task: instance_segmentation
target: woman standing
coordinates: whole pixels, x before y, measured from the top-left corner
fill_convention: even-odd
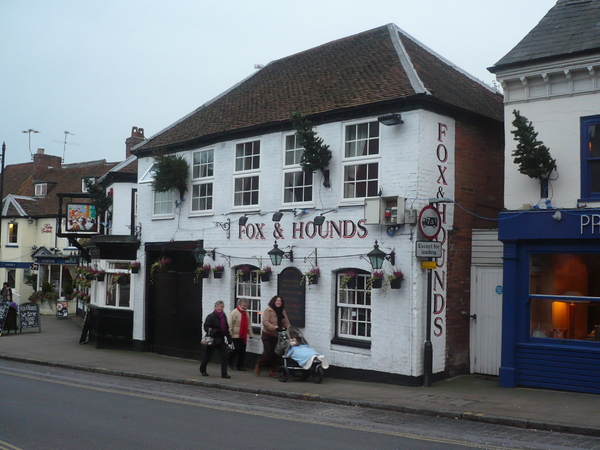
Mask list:
[[[12,294],[12,290],[9,285],[8,282],[4,282],[0,294],[2,297],[2,301],[7,302],[13,302]]]
[[[269,302],[268,307],[262,315],[262,323],[263,327],[261,335],[261,339],[263,343],[263,352],[256,365],[254,371],[258,377],[261,372],[261,368],[265,367],[269,368],[269,376],[273,377],[277,377],[276,369],[281,365],[281,357],[274,352],[278,341],[278,332],[290,326],[290,322],[284,309],[284,303],[282,297],[276,294]]]
[[[207,316],[204,323],[204,331],[213,337],[213,345],[206,346],[205,354],[200,367],[201,376],[209,376],[206,371],[207,365],[215,349],[218,348],[221,356],[221,374],[222,378],[232,378],[227,373],[227,359],[228,345],[226,340],[231,340],[229,329],[226,316],[224,312],[224,302],[218,300],[215,304],[215,310]]]
[[[236,356],[237,360],[236,368],[240,371],[247,371],[244,366],[246,350],[247,340],[253,337],[253,332],[249,317],[247,310],[248,306],[248,300],[244,299],[238,299],[238,306],[230,313],[229,320],[229,327],[232,337],[234,348],[234,350],[229,353],[229,364],[232,369]]]

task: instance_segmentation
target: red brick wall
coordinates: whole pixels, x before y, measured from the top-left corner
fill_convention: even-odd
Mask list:
[[[461,207],[455,206],[454,228],[449,236],[448,255],[446,329],[446,366],[450,376],[469,371],[469,337],[471,238],[473,228],[497,228],[497,220],[486,220],[476,217],[496,218],[503,206],[504,184],[504,132],[502,123],[487,121],[475,121],[471,118],[463,118],[456,121],[455,166],[455,200]],[[465,212],[462,208],[472,213]]]

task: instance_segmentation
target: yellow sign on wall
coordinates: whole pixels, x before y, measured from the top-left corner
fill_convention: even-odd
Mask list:
[[[434,261],[422,261],[422,268],[425,269],[436,269],[437,265],[438,264]]]

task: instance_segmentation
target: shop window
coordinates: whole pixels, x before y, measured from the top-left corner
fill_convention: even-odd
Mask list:
[[[581,195],[583,199],[600,199],[600,115],[595,116],[590,116],[581,118]]]
[[[262,312],[261,305],[261,284],[260,277],[257,269],[250,271],[250,276],[248,280],[244,280],[242,276],[238,274],[235,281],[236,287],[236,297],[235,305],[240,299],[244,299],[248,301],[248,312],[250,316],[251,323],[253,327],[262,327],[261,316]]]
[[[368,272],[356,270],[357,275],[349,280],[345,279],[347,271],[341,271],[337,273],[338,288],[336,291],[336,337],[342,339],[369,342],[371,337],[371,294],[367,287],[367,281],[371,275]]]
[[[536,338],[552,338],[570,340],[600,342],[600,254],[531,254],[530,259],[530,293],[529,297],[530,313],[530,336]]]
[[[126,308],[130,308],[130,298],[131,288],[130,277],[122,272],[107,274],[106,306],[110,306]]]

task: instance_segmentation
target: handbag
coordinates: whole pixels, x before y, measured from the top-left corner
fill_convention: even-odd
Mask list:
[[[214,340],[213,336],[212,336],[207,333],[203,338],[201,341],[201,345],[206,346],[211,346],[214,344]]]

